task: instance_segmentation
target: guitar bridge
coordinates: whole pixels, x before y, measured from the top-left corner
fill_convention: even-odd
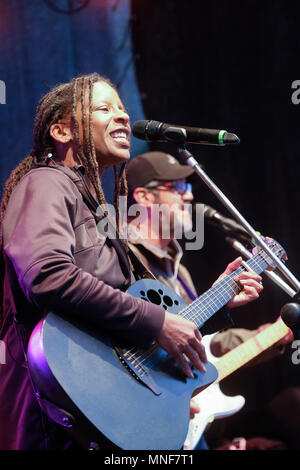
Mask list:
[[[114,346],[114,349],[121,363],[132,376],[152,391],[155,395],[159,396],[162,393],[157,386],[152,378],[146,370],[139,359],[138,352],[132,353],[132,351],[124,349],[118,346]]]

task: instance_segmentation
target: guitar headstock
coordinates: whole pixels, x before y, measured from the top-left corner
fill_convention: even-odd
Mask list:
[[[288,258],[286,253],[282,246],[275,240],[269,237],[267,237],[261,236],[261,237],[268,246],[271,251],[283,262],[287,260]],[[272,270],[276,269],[276,265],[272,259],[270,257],[260,246],[255,243],[251,243],[254,247],[252,251],[252,254],[261,257],[262,260],[268,265],[267,270]]]

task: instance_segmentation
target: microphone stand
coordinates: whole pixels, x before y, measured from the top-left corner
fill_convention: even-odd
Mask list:
[[[194,157],[186,148],[185,143],[185,138],[186,140],[184,129],[178,128],[172,128],[172,134],[169,139],[171,141],[177,146],[177,153],[185,163],[195,171],[195,172],[225,206],[232,215],[245,229],[248,233],[271,259],[281,272],[287,278],[297,291],[294,297],[295,303],[286,304],[281,311],[283,320],[293,331],[295,336],[300,338],[300,283],[297,279],[277,256],[273,253],[265,242],[257,233],[226,196],[208,176]]]
[[[224,205],[237,221],[243,226],[250,236],[254,238],[258,245],[267,253],[274,263],[296,289],[298,293],[300,290],[300,283],[284,264],[270,249],[266,243],[239,212],[231,202],[209,177],[201,167],[192,154],[188,151],[183,143],[177,141],[177,151],[180,157],[184,160],[187,165],[191,167]]]

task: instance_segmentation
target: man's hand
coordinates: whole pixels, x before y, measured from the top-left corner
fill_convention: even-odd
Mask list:
[[[191,399],[190,404],[190,419],[193,419],[194,418],[196,414],[200,412],[200,408],[199,407],[193,399]]]
[[[164,323],[159,335],[156,340],[160,347],[161,347],[176,359],[182,370],[188,377],[193,378],[193,375],[190,363],[201,372],[205,372],[206,369],[203,363],[208,361],[207,359],[204,346],[201,343],[202,336],[197,327],[194,323],[178,315],[167,312],[166,311]]]
[[[237,294],[227,303],[227,307],[230,308],[239,307],[248,303],[258,298],[263,288],[262,284],[260,283],[262,278],[257,274],[253,271],[246,271],[237,275],[234,279],[237,282],[243,287],[243,290]],[[242,262],[242,258],[239,257],[229,264],[224,272],[217,280],[214,285],[226,276],[230,274],[239,268]]]

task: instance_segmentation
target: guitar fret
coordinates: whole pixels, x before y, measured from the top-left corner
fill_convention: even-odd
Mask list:
[[[184,309],[185,310],[180,313],[184,316],[195,321],[195,314],[200,317],[200,321],[201,322],[197,321],[198,328],[217,311],[221,308],[237,293],[241,290],[237,283],[233,279],[233,277],[243,270],[237,270],[236,272],[229,276],[224,280],[220,281],[214,286],[197,299],[191,304]]]
[[[245,271],[245,268],[242,266],[235,271],[218,282],[207,291],[178,313],[188,319],[194,321],[199,328],[215,313],[226,304],[237,293],[242,290],[241,286],[234,279],[238,274]],[[248,266],[254,271],[259,274],[268,266],[263,256],[259,255],[256,255],[248,261]]]

